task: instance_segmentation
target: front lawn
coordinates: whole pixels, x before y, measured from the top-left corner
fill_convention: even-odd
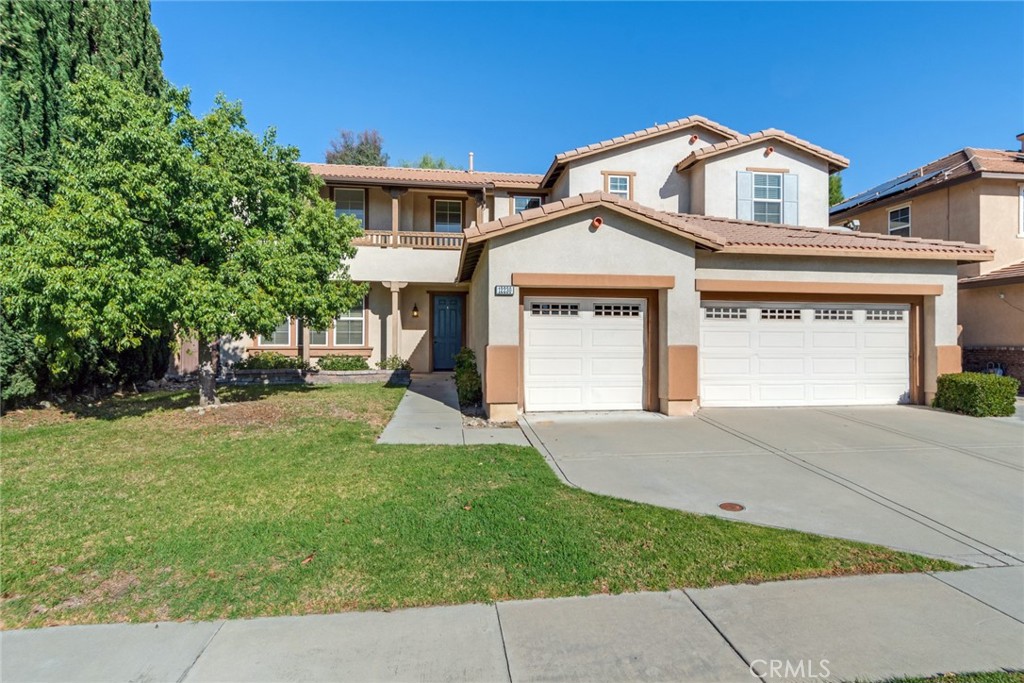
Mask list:
[[[879,547],[726,521],[598,496],[563,486],[533,449],[499,446],[378,446],[373,443],[404,390],[352,385],[317,388],[237,389],[224,394],[237,404],[201,416],[181,409],[196,400],[194,395],[158,394],[108,401],[70,413],[55,409],[18,411],[0,420],[2,464],[2,620],[5,628],[96,622],[243,617],[646,590],[840,574],[950,569],[952,565]]]

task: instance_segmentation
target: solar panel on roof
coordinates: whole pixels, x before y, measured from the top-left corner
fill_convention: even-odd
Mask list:
[[[916,172],[905,174],[861,193],[831,208],[830,214],[841,212],[853,207],[907,190],[940,174],[942,170],[919,176]]]

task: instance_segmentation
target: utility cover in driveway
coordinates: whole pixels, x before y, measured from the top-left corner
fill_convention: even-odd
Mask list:
[[[909,307],[904,305],[873,305],[754,303],[708,303],[703,305],[700,332],[700,405],[707,407],[843,405],[894,404],[909,401]]]
[[[531,411],[640,410],[643,406],[644,336],[645,300],[557,298],[527,298],[524,307],[525,362],[524,367],[525,409]]]

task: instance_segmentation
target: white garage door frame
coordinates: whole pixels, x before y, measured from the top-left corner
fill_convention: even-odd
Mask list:
[[[911,398],[911,305],[894,303],[863,304],[841,303],[703,301],[701,305],[699,381],[702,407],[738,406],[879,405],[909,402]]]
[[[648,301],[643,297],[531,296],[523,298],[523,388],[524,410],[530,412],[597,411],[644,410],[647,371],[647,343]]]

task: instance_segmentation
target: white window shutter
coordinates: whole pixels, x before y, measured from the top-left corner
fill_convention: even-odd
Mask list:
[[[737,202],[737,209],[736,218],[739,220],[753,220],[753,173],[746,171],[737,171],[737,186],[736,190]]]
[[[798,212],[799,176],[795,174],[785,174],[783,181],[783,223],[791,225],[798,225],[799,221]]]

